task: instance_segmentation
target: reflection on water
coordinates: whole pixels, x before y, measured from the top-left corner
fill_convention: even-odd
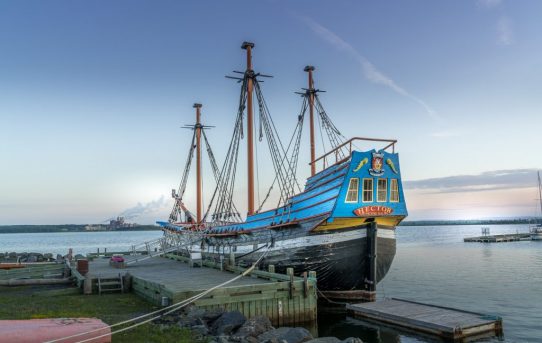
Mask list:
[[[401,342],[399,333],[385,327],[380,327],[352,318],[348,318],[345,314],[329,313],[320,311],[318,320],[319,334],[320,337],[335,336],[340,333],[342,338],[353,337],[359,337],[365,342],[373,342],[377,343],[392,342]]]
[[[492,249],[489,245],[485,244],[484,244],[482,248],[483,257],[487,259],[491,259],[492,255]]]
[[[480,226],[439,226],[435,227],[398,227],[397,232],[397,255],[387,276],[377,287],[379,298],[383,296],[401,298],[501,316],[504,324],[504,338],[481,339],[485,342],[538,342],[542,340],[542,242],[476,243],[464,243],[462,238],[480,235]],[[366,342],[386,343],[391,342],[429,342],[435,340],[387,328],[383,328],[341,315],[320,312],[319,317],[319,336],[328,336],[332,335],[344,338],[351,336],[358,336]],[[526,232],[528,226],[514,225],[491,225],[491,234]]]

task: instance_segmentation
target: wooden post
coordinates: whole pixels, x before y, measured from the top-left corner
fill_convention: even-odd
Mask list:
[[[230,266],[234,267],[235,265],[235,255],[233,251],[230,251],[230,255],[229,262]]]
[[[132,289],[132,275],[128,272],[124,274],[123,278],[124,290],[128,292]]]
[[[85,295],[89,295],[92,294],[92,280],[90,277],[86,277],[83,284],[83,292]]]
[[[308,294],[308,278],[306,270],[303,274],[303,290],[304,298],[307,298]]]
[[[291,299],[293,298],[294,286],[294,272],[293,268],[287,268],[287,275],[291,276],[290,277],[289,286],[289,299]]]

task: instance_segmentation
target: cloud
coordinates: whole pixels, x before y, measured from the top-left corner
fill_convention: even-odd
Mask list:
[[[511,45],[514,40],[514,32],[512,22],[512,20],[503,13],[505,13],[503,7],[504,0],[476,0],[479,7],[489,10],[496,10],[498,9],[501,14],[499,18],[496,26],[497,36],[497,43],[500,45]]]
[[[362,72],[366,79],[374,83],[388,87],[397,93],[410,99],[422,106],[428,115],[434,119],[440,119],[436,113],[426,102],[410,93],[405,89],[401,87],[392,79],[379,70],[365,57],[361,54],[350,44],[330,30],[310,18],[302,16],[298,16],[304,24],[308,26],[311,30],[321,38],[326,41],[340,51],[347,53],[355,59],[360,64]]]
[[[497,27],[498,33],[498,43],[502,45],[509,45],[513,43],[514,34],[511,20],[507,17],[503,16],[499,19]]]
[[[164,209],[168,204],[164,195],[163,194],[160,198],[146,203],[139,202],[136,206],[129,208],[123,211],[118,215],[127,219],[131,219],[136,218],[142,215],[150,214],[159,212],[159,211]],[[115,219],[111,218],[108,220]]]
[[[489,171],[474,175],[461,175],[437,178],[434,178],[404,182],[404,188],[411,190],[433,190],[442,193],[475,192],[506,189],[512,189],[536,187],[536,169],[516,169],[514,170],[505,170]]]

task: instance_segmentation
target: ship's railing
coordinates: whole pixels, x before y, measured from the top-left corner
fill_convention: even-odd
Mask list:
[[[393,139],[367,138],[365,137],[354,137],[349,140],[343,143],[332,150],[324,154],[317,158],[313,161],[308,164],[312,165],[316,165],[317,170],[320,162],[322,165],[322,170],[337,164],[347,161],[351,157],[353,146],[355,149],[355,142],[359,141],[368,142],[376,142],[389,143],[382,148],[378,150],[386,150],[391,148],[393,153],[395,152],[395,145],[397,142],[397,140]]]

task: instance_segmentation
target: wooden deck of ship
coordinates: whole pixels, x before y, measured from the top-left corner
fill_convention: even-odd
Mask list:
[[[316,279],[314,272],[309,277],[303,278],[293,276],[293,269],[291,275],[274,273],[271,267],[270,271],[255,270],[248,276],[243,277],[224,287],[215,290],[201,299],[195,301],[193,305],[207,309],[222,308],[226,310],[238,310],[248,317],[263,315],[269,317],[274,325],[288,325],[316,321],[317,310]],[[204,261],[202,267],[190,267],[185,258],[174,254],[167,254],[168,258],[160,257],[150,259],[126,266],[126,268],[114,268],[110,266],[108,258],[97,258],[89,262],[89,272],[85,278],[89,278],[94,292],[98,290],[98,279],[109,279],[129,274],[132,289],[136,294],[157,305],[164,305],[164,301],[170,304],[182,301],[229,280],[241,273],[245,269],[238,267],[224,267],[221,271],[219,265],[212,262]]]
[[[517,233],[515,234],[489,235],[474,237],[470,237],[464,238],[464,242],[472,242],[493,243],[507,242],[522,241],[527,241],[532,239],[529,233]]]
[[[502,334],[502,320],[498,317],[455,309],[392,298],[374,302],[347,305],[347,312],[352,316],[380,324],[385,324],[406,329],[414,332],[437,336],[448,341],[463,341],[481,337],[498,336]]]

